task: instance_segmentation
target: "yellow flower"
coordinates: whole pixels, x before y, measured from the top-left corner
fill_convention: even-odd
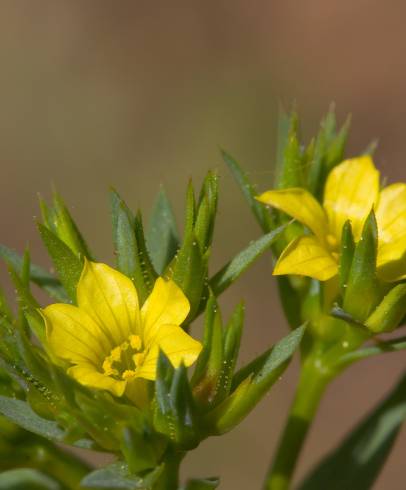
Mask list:
[[[91,387],[108,390],[116,396],[122,396],[126,390],[131,391],[138,377],[154,381],[156,374],[156,367],[160,348],[165,353],[176,368],[183,362],[187,366],[193,364],[199,355],[202,348],[201,344],[185,333],[180,326],[187,316],[190,308],[188,300],[178,286],[173,282],[158,278],[150,295],[140,309],[136,289],[129,278],[105,264],[86,261],[77,289],[77,306],[66,304],[53,304],[42,310],[46,325],[47,338],[50,350],[55,356],[73,363],[67,372],[81,383]]]
[[[395,183],[381,190],[379,184],[379,173],[368,155],[357,158],[347,160],[334,168],[328,176],[324,191],[323,206],[306,189],[296,188],[267,191],[257,198],[260,202],[273,206],[296,219],[307,227],[311,233],[302,236],[292,241],[281,254],[274,271],[274,275],[294,274],[307,276],[323,281],[327,280],[337,275],[342,228],[347,220],[351,221],[355,241],[360,239],[363,225],[371,209],[375,210],[378,229],[378,246],[377,265],[378,273],[384,280],[395,281],[406,278],[406,183]]]

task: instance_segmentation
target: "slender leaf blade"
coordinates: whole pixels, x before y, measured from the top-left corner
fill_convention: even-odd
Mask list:
[[[216,296],[221,293],[237,280],[240,275],[276,241],[285,229],[286,225],[284,225],[268,233],[252,243],[245,249],[238,254],[224,267],[213,276],[210,281],[210,286],[213,292]]]
[[[360,490],[369,490],[379,474],[391,450],[402,425],[406,418],[406,375],[404,375],[399,382],[386,398],[377,405],[354,429],[333,452],[323,459],[304,481],[298,489],[302,490],[342,490],[348,488]]]

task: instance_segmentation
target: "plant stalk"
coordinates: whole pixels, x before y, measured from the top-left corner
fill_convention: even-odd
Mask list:
[[[267,474],[264,486],[264,490],[289,490],[293,474],[310,427],[318,408],[321,399],[327,385],[331,378],[324,373],[321,369],[315,367],[315,363],[308,360],[303,365],[295,395],[286,424],[279,443],[274,460]]]

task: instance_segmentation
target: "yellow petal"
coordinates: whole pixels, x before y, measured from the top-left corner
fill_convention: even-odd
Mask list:
[[[98,365],[102,360],[111,347],[108,339],[100,328],[98,324],[94,322],[92,318],[83,311],[73,305],[63,304],[54,304],[45,308],[41,312],[45,320],[46,326],[47,339],[51,350],[56,356],[76,363],[85,362],[89,362]]]
[[[202,349],[202,344],[198,341],[194,339],[184,331],[181,327],[174,325],[162,325],[156,337],[154,342],[146,356],[142,365],[137,370],[137,375],[144,378],[152,380],[156,378],[156,367],[160,349],[164,352],[171,362],[174,367],[178,367],[183,362],[186,367],[192,365],[198,357]]]
[[[282,253],[275,267],[273,274],[276,275],[287,275],[287,274],[308,276],[321,281],[325,281],[335,276],[338,272],[338,267],[337,263],[324,246],[320,243],[316,237],[310,236],[301,236],[290,243]]]
[[[377,259],[378,271],[381,277],[389,281],[396,281],[404,278],[406,274],[406,184],[401,183],[397,183],[389,186],[382,190],[376,212],[378,228],[378,257]]]
[[[377,201],[379,193],[379,173],[376,169],[370,156],[363,156],[361,157],[347,160],[334,168],[328,176],[325,188],[324,201],[324,208],[326,209],[329,221],[330,232],[339,240],[341,240],[342,227],[347,220],[351,220],[353,233],[356,240],[360,238],[362,227],[367,216]]]
[[[131,280],[121,273],[104,264],[86,261],[77,289],[77,294],[78,306],[89,314],[100,326],[111,341],[113,346],[119,345],[123,342],[132,334],[137,332],[139,321],[139,306],[137,292]]]
[[[160,277],[156,281],[153,290],[142,307],[141,312],[141,317],[143,332],[143,339],[147,347],[155,336],[161,325],[169,324],[180,325],[186,318],[190,309],[190,305],[188,300],[181,289],[171,280],[167,281]]]
[[[86,386],[94,388],[108,390],[114,395],[119,397],[123,395],[126,387],[126,381],[122,381],[116,380],[97,371],[93,365],[86,363],[81,364],[68,368],[68,373],[80,383]]]
[[[325,212],[319,203],[311,193],[304,189],[300,188],[292,188],[288,189],[267,191],[255,199],[261,202],[270,205],[282,211],[296,219],[307,227],[317,236],[322,240],[328,232]]]

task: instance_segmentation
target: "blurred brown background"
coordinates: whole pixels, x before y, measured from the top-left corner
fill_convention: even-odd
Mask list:
[[[260,233],[219,156],[218,146],[224,147],[243,163],[261,190],[268,188],[273,172],[276,115],[279,100],[288,105],[295,100],[302,118],[305,137],[315,133],[319,119],[334,99],[340,119],[352,111],[354,123],[349,148],[355,152],[362,150],[372,138],[381,138],[376,160],[389,180],[406,179],[404,162],[406,121],[405,3],[399,0],[388,2],[375,0],[341,1],[161,1],[2,1],[0,5],[0,161],[2,181],[0,197],[1,242],[21,251],[28,241],[36,263],[49,265],[35,230],[33,217],[38,213],[36,193],[49,196],[52,183],[63,193],[86,236],[102,260],[112,261],[107,187],[113,183],[133,208],[141,206],[147,214],[161,182],[166,186],[181,224],[184,188],[190,176],[198,184],[208,168],[217,168],[221,176],[221,198],[213,265],[217,267]],[[237,430],[222,438],[208,440],[184,461],[184,475],[204,476],[221,475],[223,490],[259,489],[293,393],[296,376],[294,365],[260,406]],[[333,447],[348,428],[392,385],[406,361],[399,353],[357,365],[334,383],[328,391],[301,460],[298,477],[302,476],[324,451]],[[243,296],[247,302],[247,318],[242,357],[245,361],[285,334],[287,330],[278,305],[268,256],[249,271],[222,299],[226,311]],[[406,436],[404,431],[375,488],[379,490],[403,490]],[[2,268],[2,283],[8,279]]]

